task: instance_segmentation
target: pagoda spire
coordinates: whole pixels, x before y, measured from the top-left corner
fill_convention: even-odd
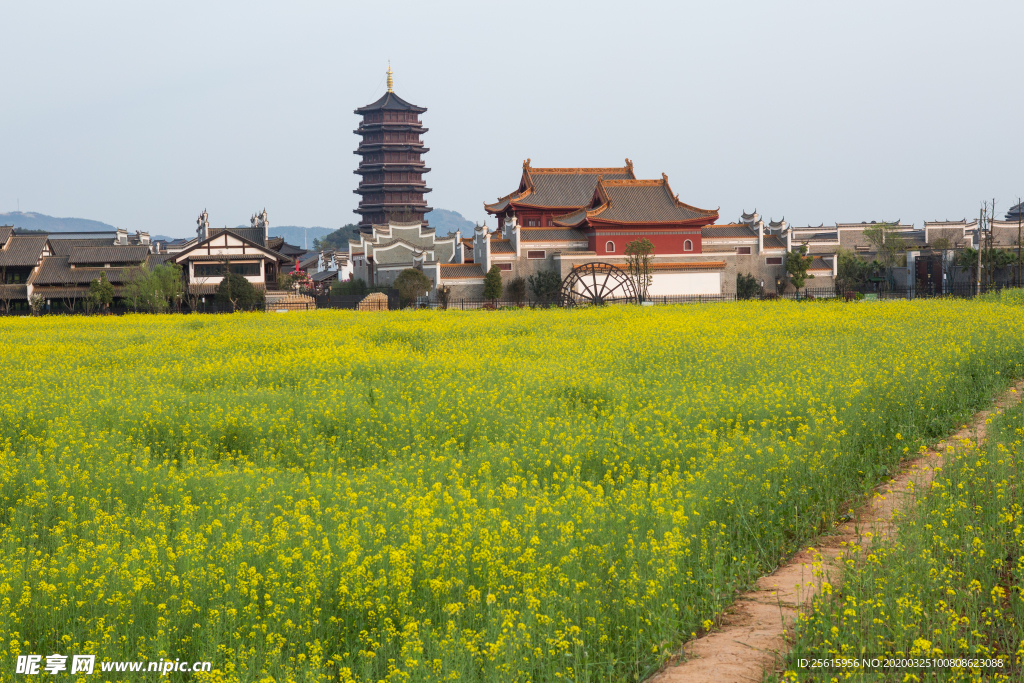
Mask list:
[[[393,93],[393,74],[389,59],[389,64],[387,74],[387,90],[389,93]]]

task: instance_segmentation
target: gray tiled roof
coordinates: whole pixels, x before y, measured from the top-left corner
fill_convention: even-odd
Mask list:
[[[13,230],[13,226],[0,226],[0,246],[6,243],[8,237],[12,234]]]
[[[506,240],[495,240],[491,239],[491,253],[496,254],[516,254],[510,241]]]
[[[427,109],[412,104],[406,101],[393,92],[388,91],[376,101],[372,103],[356,109],[353,113],[360,114],[378,110],[401,111],[407,111],[419,113],[427,111]]]
[[[84,298],[88,296],[90,292],[89,287],[41,287],[33,291],[47,299],[71,299]]]
[[[786,245],[784,240],[780,237],[775,235],[766,235],[763,240],[763,248],[768,249],[784,249]]]
[[[752,228],[745,224],[725,224],[721,225],[715,225],[703,226],[701,229],[702,239],[727,238],[756,238],[757,235]]]
[[[815,257],[812,262],[808,269],[808,270],[812,271],[819,270],[825,270],[832,271],[832,264],[822,258]]]
[[[587,215],[587,208],[581,208],[581,209],[559,217],[557,217],[555,222],[559,225],[570,227],[576,227],[583,223]]]
[[[104,247],[86,246],[74,247],[69,256],[69,263],[76,265],[102,265],[106,263],[115,264],[140,263],[146,260],[150,252],[148,246],[140,245],[127,246],[123,245],[113,245]]]
[[[608,199],[605,209],[597,213],[591,213],[590,219],[594,220],[633,223],[673,223],[713,216],[717,218],[717,211],[700,209],[679,202],[671,192],[666,182],[651,184],[647,181],[639,181],[635,183],[603,183],[602,188]]]
[[[793,236],[793,240],[798,241],[805,241],[809,240],[818,241],[839,241],[838,232],[833,232],[799,233],[794,231]]]
[[[174,254],[160,253],[162,254],[148,254],[146,261],[146,266],[151,269],[158,265],[164,264],[169,259],[173,258]]]
[[[19,300],[23,300],[27,299],[27,285],[23,284],[11,284],[7,285],[0,285],[0,301],[6,300],[8,301]]]
[[[525,197],[516,200],[519,204],[538,207],[581,207],[590,203],[600,174],[572,174],[543,173],[530,175],[535,189]],[[604,179],[627,179],[632,177],[624,173],[604,174]]]
[[[484,278],[484,273],[480,264],[468,263],[470,264],[441,264],[440,272],[442,279],[471,278]]]
[[[319,282],[326,281],[332,279],[337,278],[338,274],[338,271],[329,270],[327,271],[322,271],[312,275],[310,279],[314,282]]]
[[[229,232],[239,237],[243,238],[261,246],[266,246],[265,229],[261,227],[257,228],[246,228],[211,228],[208,232],[208,236],[212,236],[226,232]]]
[[[63,256],[51,256],[43,259],[42,264],[33,276],[31,281],[32,285],[60,285],[64,286],[87,285],[93,280],[99,278],[101,273],[106,273],[107,280],[115,284],[122,283],[122,272],[127,269],[120,267],[102,268],[98,267],[72,268],[69,262],[69,257]],[[128,267],[128,272],[140,270],[140,267]]]
[[[588,242],[587,238],[585,234],[577,230],[570,229],[566,229],[544,228],[546,229],[521,229],[520,235],[523,242]]]
[[[0,266],[15,267],[34,267],[38,262],[48,239],[46,235],[37,235],[28,236],[14,235],[8,241],[4,248],[0,250]]]
[[[55,236],[51,236],[50,241],[55,256],[69,256],[76,247],[100,247],[113,245],[113,240],[105,238],[101,239],[97,238],[79,239],[63,239]]]

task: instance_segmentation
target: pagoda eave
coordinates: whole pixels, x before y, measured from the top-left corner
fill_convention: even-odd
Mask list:
[[[400,211],[405,212],[424,213],[428,213],[434,209],[426,204],[421,205],[417,204],[390,204],[386,205],[376,205],[364,206],[354,209],[353,212],[358,214],[381,213],[386,213]]]
[[[362,143],[353,154],[363,154],[382,151],[389,152],[415,152],[424,153],[429,151],[429,148],[403,143],[372,143],[364,145]]]
[[[371,133],[390,132],[408,132],[422,134],[429,131],[429,128],[398,124],[394,124],[381,123],[377,124],[361,124],[359,128],[353,131],[354,134],[363,135]]]
[[[353,193],[361,195],[375,193],[391,191],[393,192],[400,191],[412,192],[418,194],[424,194],[432,192],[432,188],[420,187],[400,189],[396,187],[380,188],[373,188],[361,187],[353,190]]]
[[[431,169],[422,165],[411,164],[407,162],[398,163],[390,162],[374,162],[361,165],[352,173],[362,175],[368,173],[374,173],[384,171],[403,171],[420,172],[425,173],[430,171]]]

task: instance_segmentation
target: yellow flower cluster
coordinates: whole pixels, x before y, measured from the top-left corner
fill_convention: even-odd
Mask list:
[[[800,668],[799,658],[857,659],[869,654],[896,660],[932,660],[932,665],[888,672],[864,671],[857,667],[832,672],[836,680],[874,681],[885,680],[1021,681],[1024,677],[1024,491],[1019,482],[1024,465],[1024,406],[1017,405],[989,426],[995,435],[981,448],[967,439],[948,452],[946,465],[937,473],[929,491],[919,491],[915,504],[900,516],[898,532],[890,541],[879,541],[867,552],[855,545],[850,548],[841,588],[818,595],[809,611],[798,619],[797,641],[784,680],[821,680],[821,672]]]
[[[893,468],[905,452],[973,410],[1020,369],[1023,347],[1018,309],[995,304],[931,301],[870,305],[764,303],[561,311],[355,313],[328,311],[307,314],[1,319],[0,391],[0,672],[12,671],[17,654],[97,654],[97,658],[211,660],[216,672],[198,680],[250,681],[607,680],[642,678],[692,634],[710,627],[735,593],[845,513],[844,502]]]

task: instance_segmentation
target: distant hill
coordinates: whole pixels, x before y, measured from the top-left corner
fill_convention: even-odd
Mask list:
[[[321,238],[333,232],[334,229],[321,227],[285,226],[271,226],[269,232],[271,236],[283,237],[285,241],[293,245],[304,248],[313,249],[313,245],[314,239]],[[245,229],[249,225],[237,226]]]
[[[11,212],[9,213],[0,213],[0,225],[12,225],[16,228],[47,232],[107,232],[116,231],[117,227],[100,221],[78,218],[65,218],[53,217],[42,214],[27,212]]]
[[[462,231],[462,237],[470,237],[476,224],[466,219],[458,212],[436,208],[424,216],[428,222],[430,227],[434,228],[438,236],[444,236],[450,232]]]

